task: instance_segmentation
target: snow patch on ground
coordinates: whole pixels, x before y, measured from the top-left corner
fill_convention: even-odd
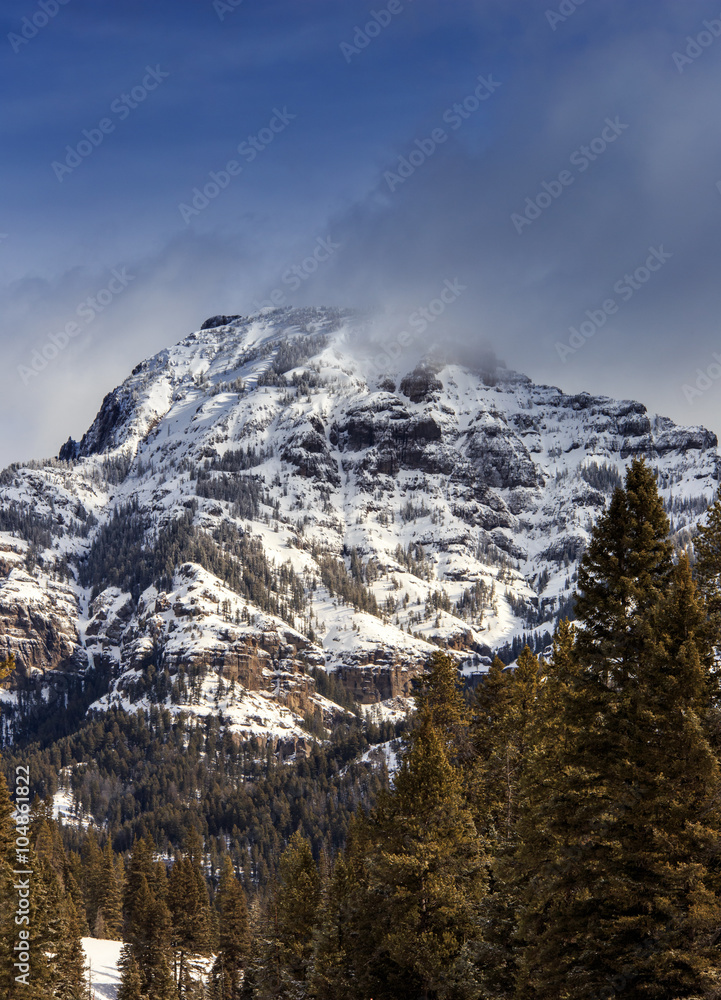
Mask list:
[[[91,988],[91,994],[92,1000],[116,1000],[120,982],[118,967],[123,942],[90,938],[82,938],[82,943],[88,965],[88,981]]]
[[[397,722],[406,718],[415,708],[414,698],[395,697],[369,706],[363,706],[363,712],[367,720],[371,723],[378,723],[386,721]]]
[[[360,759],[360,763],[369,763],[375,766],[381,767],[385,765],[391,778],[397,772],[400,766],[401,740],[394,740],[373,746],[366,751]]]

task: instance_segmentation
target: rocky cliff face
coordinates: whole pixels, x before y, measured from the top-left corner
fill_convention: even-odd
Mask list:
[[[21,540],[7,539],[0,543],[0,654],[4,659],[14,654],[19,669],[25,672],[55,670],[66,672],[83,671],[87,666],[87,657],[82,647],[78,627],[80,606],[77,593],[71,585],[43,578],[41,574],[27,569],[28,545]]]
[[[69,441],[53,464],[6,469],[0,476],[0,641],[25,672],[111,670],[111,688],[98,707],[117,701],[130,705],[161,699],[178,710],[222,711],[242,735],[281,731],[297,740],[303,713],[333,710],[318,694],[314,670],[334,672],[356,699],[370,703],[408,696],[412,680],[438,645],[448,648],[469,673],[483,668],[492,652],[524,632],[541,645],[559,613],[569,608],[577,564],[592,525],[632,455],[643,455],[655,470],[676,532],[689,532],[715,493],[720,470],[715,436],[702,428],[682,428],[634,403],[582,394],[571,396],[485,361],[481,371],[428,358],[410,370],[379,373],[351,351],[357,320],[338,310],[280,310],[253,317],[215,317],[177,345],[138,365],[126,381],[104,399],[96,420],[79,443]]]

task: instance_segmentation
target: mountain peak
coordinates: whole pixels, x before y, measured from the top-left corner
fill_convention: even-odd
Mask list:
[[[542,386],[488,357],[462,364],[452,357],[399,355],[387,371],[373,361],[381,326],[347,309],[272,309],[253,316],[215,316],[178,343],[136,366],[126,380],[108,395],[82,441],[64,444],[60,464],[13,469],[0,486],[7,550],[15,552],[1,615],[9,645],[30,671],[52,636],[33,635],[42,580],[61,574],[66,582],[60,671],[105,670],[113,680],[102,705],[162,696],[143,679],[148,671],[168,670],[169,684],[196,671],[215,678],[230,669],[229,650],[250,668],[237,674],[244,689],[267,693],[302,713],[316,695],[312,671],[331,672],[362,701],[391,703],[409,695],[411,680],[438,645],[450,649],[465,671],[483,670],[496,650],[511,659],[523,640],[543,649],[559,615],[570,613],[576,568],[593,524],[632,456],[642,455],[652,464],[677,537],[685,540],[716,491],[720,471],[716,437],[702,428],[683,428],[648,412],[643,404]],[[256,696],[233,707],[235,726],[258,704]],[[33,508],[33,525],[23,520],[23,509]],[[266,620],[257,635],[245,625]]]

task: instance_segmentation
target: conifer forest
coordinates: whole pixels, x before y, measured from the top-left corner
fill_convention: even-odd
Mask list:
[[[478,686],[462,687],[453,658],[439,649],[416,686],[414,711],[404,724],[368,724],[352,711],[302,757],[285,763],[231,739],[214,719],[191,722],[162,711],[112,712],[87,717],[74,734],[4,749],[0,787],[0,989],[7,1000],[88,1000],[81,937],[122,940],[120,1000],[306,998],[310,1000],[452,998],[700,998],[720,995],[719,934],[721,923],[721,705],[717,667],[721,636],[721,499],[708,508],[691,551],[674,548],[653,475],[643,461],[635,460],[596,525],[580,566],[574,621],[560,621],[547,656],[524,649],[510,670],[497,657]],[[19,865],[11,797],[26,772],[31,775],[22,864],[35,873],[28,896],[30,983],[16,982],[15,884]],[[72,797],[102,822],[99,828],[65,825],[54,819],[50,805],[60,771],[74,765]],[[391,740],[401,760],[393,775],[358,763],[362,752]]]

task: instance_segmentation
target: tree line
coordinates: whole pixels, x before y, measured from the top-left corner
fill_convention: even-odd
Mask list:
[[[71,848],[36,804],[32,841],[41,877],[35,903],[45,938],[39,953],[57,970],[73,968],[79,925],[94,917],[96,930],[123,935],[121,1000],[204,997],[208,1000],[356,1000],[533,1000],[631,998],[698,1000],[721,995],[721,699],[717,675],[721,644],[721,499],[711,507],[696,540],[694,558],[674,550],[654,478],[643,462],[634,460],[594,530],[578,573],[577,622],[559,624],[548,660],[526,647],[510,670],[497,658],[471,698],[460,687],[454,661],[439,650],[417,689],[415,715],[394,780],[359,800],[340,841],[315,838],[304,824],[287,823],[262,892],[230,835],[224,852],[211,859],[209,833],[191,827],[172,851],[145,832],[120,854],[109,844]],[[7,992],[8,998],[78,997],[56,972],[42,993]],[[0,781],[0,852],[8,851],[10,801]],[[332,807],[332,785],[313,809]],[[6,920],[7,881],[0,893],[0,919]],[[46,904],[50,883],[61,905]],[[0,972],[7,969],[7,952],[1,953]]]

